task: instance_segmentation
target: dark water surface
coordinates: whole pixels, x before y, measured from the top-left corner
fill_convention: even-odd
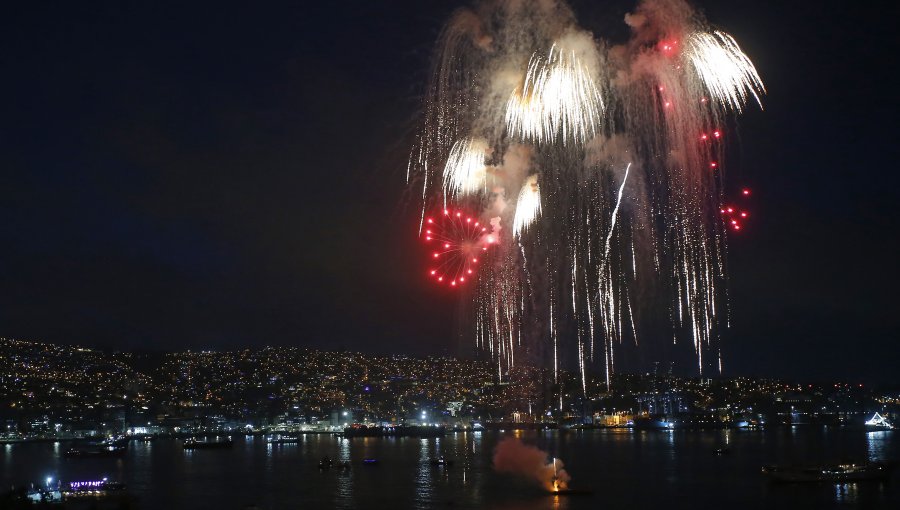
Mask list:
[[[443,438],[365,438],[343,439],[326,435],[306,435],[299,444],[268,445],[263,437],[236,437],[233,450],[184,451],[179,440],[162,439],[149,443],[131,442],[127,455],[121,459],[66,459],[61,456],[68,444],[35,443],[0,446],[0,488],[50,476],[67,481],[107,477],[126,483],[141,509],[243,509],[252,504],[263,510],[313,508],[411,508],[568,509],[621,508],[678,510],[682,509],[841,508],[900,509],[900,473],[894,473],[892,483],[869,482],[840,485],[771,485],[760,475],[762,464],[857,460],[885,461],[900,460],[900,433],[816,427],[757,431],[634,431],[622,429],[572,432],[453,433]],[[497,441],[512,434],[564,460],[574,487],[592,490],[594,494],[565,497],[546,496],[524,481],[493,472],[491,458]],[[317,461],[324,456],[353,463],[352,470],[319,471]],[[455,465],[448,469],[430,466],[429,460],[440,455],[455,459]],[[731,455],[716,456],[715,449],[728,445]],[[362,465],[363,458],[378,458],[379,466]]]

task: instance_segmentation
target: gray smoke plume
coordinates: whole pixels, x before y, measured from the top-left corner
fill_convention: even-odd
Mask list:
[[[548,463],[548,454],[534,446],[527,445],[515,438],[505,438],[496,447],[493,459],[494,468],[497,472],[512,474],[537,483],[544,489],[553,491],[567,488],[570,477],[563,467],[562,461],[558,459],[553,459]]]

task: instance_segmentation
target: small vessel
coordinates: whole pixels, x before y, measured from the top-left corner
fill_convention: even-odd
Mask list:
[[[319,461],[318,465],[319,469],[328,469],[332,467],[333,463],[332,459],[330,457],[326,456]]]
[[[96,458],[119,457],[123,457],[126,451],[126,447],[122,446],[107,445],[107,446],[94,445],[86,448],[72,448],[66,451],[63,455],[67,458]]]
[[[299,436],[279,436],[268,439],[268,444],[295,444],[300,442],[301,440]]]
[[[449,467],[453,465],[453,459],[447,459],[443,456],[431,460],[430,463],[435,466]]]
[[[383,427],[370,427],[356,424],[345,428],[343,432],[343,437],[347,438],[364,437],[440,437],[446,434],[446,427],[436,425],[410,425]]]
[[[378,465],[379,462],[378,459],[372,458],[367,458],[363,459],[363,464],[371,466]]]
[[[795,483],[809,482],[832,483],[841,483],[874,480],[888,480],[891,468],[887,464],[875,462],[864,462],[862,463],[845,463],[807,466],[780,466],[772,465],[763,467],[761,471],[774,482]]]
[[[729,455],[731,452],[730,448],[726,446],[726,447],[717,448],[716,450],[716,454],[719,455]]]
[[[231,437],[221,438],[217,437],[211,440],[205,439],[190,438],[184,441],[183,445],[182,445],[185,450],[200,449],[229,448],[233,447],[233,441]]]
[[[90,497],[104,496],[116,492],[121,492],[125,490],[125,484],[120,482],[109,481],[106,477],[101,480],[94,480],[69,482],[67,487],[62,489],[62,493],[65,498],[89,496]]]
[[[103,446],[127,446],[129,439],[127,436],[121,435],[117,435],[115,436],[110,436],[100,443],[99,444]]]

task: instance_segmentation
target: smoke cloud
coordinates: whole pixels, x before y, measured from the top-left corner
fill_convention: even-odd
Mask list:
[[[515,438],[505,438],[496,447],[493,459],[494,469],[498,472],[517,476],[538,484],[546,490],[566,489],[571,477],[563,468],[563,463],[558,459],[553,459],[548,464],[548,454],[535,446],[527,445]]]

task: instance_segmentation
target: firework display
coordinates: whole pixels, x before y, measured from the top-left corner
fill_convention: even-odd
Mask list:
[[[755,67],[731,36],[713,28],[683,0],[644,0],[624,19],[631,32],[629,40],[612,45],[579,25],[570,7],[557,1],[516,2],[497,0],[458,10],[444,28],[438,42],[420,130],[410,158],[407,179],[421,203],[420,234],[432,249],[429,277],[459,288],[464,282],[474,343],[493,357],[500,380],[521,356],[538,357],[557,371],[566,363],[577,363],[584,386],[587,367],[604,367],[608,382],[625,341],[637,346],[643,324],[662,315],[675,341],[690,340],[699,373],[722,369],[719,339],[726,324],[726,233],[739,229],[748,212],[723,200],[725,128],[730,114],[741,113],[751,100],[760,106],[765,89]],[[491,255],[476,272],[473,253],[489,248]],[[648,296],[666,296],[663,313],[641,313],[661,301]],[[446,212],[439,218],[425,216],[436,207]]]

